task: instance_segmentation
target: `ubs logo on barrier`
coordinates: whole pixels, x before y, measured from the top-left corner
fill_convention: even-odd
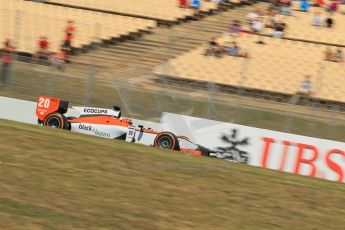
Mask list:
[[[217,150],[217,155],[220,155],[222,159],[238,162],[247,164],[249,159],[249,155],[247,151],[242,150],[241,146],[242,147],[248,146],[250,144],[249,142],[249,138],[242,138],[244,139],[239,138],[238,131],[237,129],[232,129],[230,134],[223,134],[221,137],[222,142],[226,145],[228,146],[226,147],[218,147]]]

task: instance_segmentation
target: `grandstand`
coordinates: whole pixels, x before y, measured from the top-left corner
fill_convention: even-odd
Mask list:
[[[343,78],[341,74],[345,70],[345,66],[338,63],[324,63],[324,77],[319,77],[320,66],[324,56],[324,52],[327,46],[318,44],[270,38],[265,38],[266,45],[257,44],[256,41],[259,39],[257,35],[245,35],[236,39],[225,36],[219,39],[218,42],[225,45],[235,40],[245,50],[250,53],[250,58],[246,59],[228,56],[221,59],[204,55],[207,46],[201,47],[171,60],[168,68],[161,66],[156,69],[157,75],[164,75],[173,76],[187,80],[202,82],[214,82],[222,85],[226,85],[256,90],[272,92],[284,95],[294,95],[299,88],[300,83],[306,74],[312,76],[312,82],[322,81],[322,85],[321,90],[316,91],[314,97],[331,101],[345,102],[345,88],[339,85]]]
[[[288,25],[284,39],[274,39],[266,36],[270,33],[270,28],[259,35],[244,33],[239,38],[232,38],[222,35],[228,31],[229,23],[234,19],[240,20],[245,26],[247,14],[257,8],[267,9],[268,3],[257,3],[253,6],[245,6],[219,11],[215,3],[203,2],[202,12],[215,13],[197,20],[193,16],[203,13],[178,7],[178,1],[142,0],[131,0],[119,3],[112,1],[49,0],[42,4],[27,1],[15,0],[7,1],[1,0],[2,20],[10,18],[7,28],[5,23],[1,24],[4,33],[0,34],[0,39],[16,36],[17,50],[28,53],[36,53],[38,36],[45,34],[52,42],[52,51],[59,50],[63,36],[63,32],[67,19],[75,19],[77,31],[73,47],[86,51],[70,58],[73,69],[98,68],[98,77],[106,80],[135,78],[139,84],[156,85],[164,78],[177,85],[206,89],[209,83],[215,83],[221,86],[222,92],[235,93],[242,89],[246,92],[258,94],[264,99],[289,102],[298,89],[305,75],[310,75],[314,87],[313,98],[308,98],[326,106],[335,104],[344,107],[344,88],[340,83],[344,66],[340,63],[324,62],[324,52],[329,46],[335,49],[345,45],[345,41],[342,35],[344,24],[336,23],[335,29],[317,28],[311,26],[310,22],[314,12],[321,9],[315,7],[308,13],[293,11],[294,17],[278,16]],[[231,41],[236,40],[242,48],[250,53],[250,59],[227,57],[220,59],[202,56],[211,37],[218,37],[218,41],[224,45]],[[333,14],[336,22],[344,19],[344,15]],[[164,21],[174,23],[171,27],[159,26]],[[263,39],[267,45],[259,45],[254,42]],[[89,46],[96,42],[97,46]]]
[[[316,7],[311,7],[310,12],[292,11],[293,16],[280,16],[280,20],[283,20],[288,26],[286,32],[285,37],[308,41],[313,42],[328,43],[336,45],[340,45],[345,46],[345,39],[343,33],[345,30],[345,24],[343,23],[345,20],[345,14],[338,13],[334,14],[327,13],[322,8]],[[335,26],[331,29],[311,26],[313,17],[316,12],[323,18],[332,17],[335,22]],[[263,33],[269,34],[273,29],[267,29]],[[296,3],[294,7],[297,8]]]
[[[216,14],[198,21],[192,21],[171,27],[158,27],[153,30],[151,34],[146,34],[138,39],[122,41],[112,45],[110,44],[106,47],[101,47],[91,52],[73,57],[71,59],[75,65],[82,66],[86,66],[91,63],[95,63],[103,69],[109,69],[114,76],[137,77],[151,76],[154,68],[158,65],[168,60],[198,47],[215,34],[219,34],[227,30],[228,22],[236,18],[243,18],[250,11],[251,7],[242,7],[235,10],[227,11]]]
[[[51,44],[50,50],[54,52],[60,49],[64,36],[63,32],[66,25],[67,20],[74,19],[77,32],[73,44],[73,48],[82,49],[93,43],[103,40],[109,40],[134,33],[138,33],[142,31],[147,31],[156,26],[156,21],[110,14],[101,13],[90,11],[35,3],[30,1],[14,0],[9,1],[5,0],[0,0],[0,20],[5,23],[0,23],[2,33],[0,33],[0,40],[15,37],[16,46],[19,52],[28,53],[35,53],[37,50],[37,42],[40,36],[44,35],[47,36]]]
[[[335,27],[331,29],[311,26],[312,17],[314,12],[322,12],[321,8],[313,7],[309,13],[294,11],[292,16],[278,16],[279,20],[286,22],[288,26],[283,39],[276,39],[268,37],[272,30],[267,28],[259,35],[251,35],[244,32],[241,37],[218,36],[218,42],[224,46],[229,46],[230,42],[236,41],[244,51],[249,52],[251,58],[247,59],[236,57],[219,58],[204,56],[208,43],[169,61],[165,64],[155,68],[155,73],[160,77],[165,78],[171,82],[206,89],[208,83],[212,82],[218,84],[224,92],[230,92],[237,93],[239,88],[243,89],[245,93],[259,95],[266,99],[273,99],[278,101],[289,102],[298,90],[304,77],[309,74],[314,86],[311,101],[316,101],[321,105],[332,106],[336,104],[344,109],[345,97],[344,98],[345,89],[339,82],[343,81],[344,64],[324,61],[326,49],[335,50],[345,46],[345,42],[343,34],[345,15],[337,13],[332,15],[336,23]],[[260,8],[264,9],[269,6],[261,3]],[[257,44],[260,40],[264,41],[265,45]]]

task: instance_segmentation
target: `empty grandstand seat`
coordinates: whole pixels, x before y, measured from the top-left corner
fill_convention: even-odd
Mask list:
[[[114,12],[123,13],[141,16],[151,17],[157,19],[168,20],[175,21],[181,18],[185,18],[187,16],[192,16],[194,13],[194,11],[189,9],[183,9],[178,7],[178,0],[128,0],[124,1],[112,0],[49,0],[49,2],[89,8],[101,10],[113,11]],[[203,1],[201,11],[207,11],[218,8],[216,4],[212,2],[207,2]]]

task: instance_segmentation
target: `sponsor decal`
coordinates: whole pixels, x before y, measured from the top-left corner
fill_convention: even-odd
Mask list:
[[[92,126],[90,125],[88,126],[83,124],[79,124],[79,129],[87,131],[92,131]]]
[[[101,132],[95,129],[93,131],[96,136],[105,137],[106,137],[110,138],[110,134],[109,133]]]
[[[193,143],[200,143],[210,149],[210,156],[232,161],[239,161],[249,165],[302,175],[325,179],[345,183],[345,143],[336,141],[286,133],[240,125],[180,115],[168,113],[163,113],[162,121],[168,130],[193,139]],[[223,130],[231,130],[226,132]]]
[[[102,132],[96,129],[90,125],[79,124],[79,129],[82,130],[86,131],[91,132],[96,136],[105,137],[110,138],[110,134],[105,132]]]
[[[260,166],[264,168],[268,168],[268,161],[276,156],[275,160],[277,160],[278,166],[276,169],[283,171],[290,166],[294,174],[302,174],[301,171],[302,165],[307,166],[308,170],[305,175],[325,179],[326,175],[326,171],[331,171],[336,177],[335,181],[344,182],[345,168],[345,151],[335,148],[326,149],[324,152],[317,146],[300,142],[295,142],[287,140],[281,140],[268,137],[263,137],[262,139],[263,145]],[[288,161],[291,155],[295,156],[293,161]],[[274,145],[279,146],[274,151],[272,150]]]
[[[93,114],[108,114],[108,110],[104,109],[100,109],[94,108],[96,109],[88,108],[84,108],[84,113]]]
[[[215,153],[210,154],[218,158],[223,158],[221,159],[247,164],[249,159],[249,154],[245,151],[244,151],[239,147],[244,147],[249,145],[249,138],[245,138],[241,139],[238,136],[238,130],[236,129],[232,129],[230,134],[223,134],[220,138],[221,141],[224,147],[217,147]]]

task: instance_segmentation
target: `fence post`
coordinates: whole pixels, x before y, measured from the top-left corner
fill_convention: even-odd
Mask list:
[[[85,99],[84,104],[88,106],[90,106],[93,95],[93,87],[96,81],[97,75],[99,71],[98,67],[97,66],[97,59],[96,57],[93,59],[91,59],[91,69],[89,78],[87,84]],[[98,22],[94,24],[94,40],[96,48],[97,48],[98,44],[101,31],[102,28],[100,22],[99,24]]]
[[[45,95],[52,95],[53,88],[55,81],[55,77],[57,76],[57,72],[55,68],[52,68],[53,71],[48,74],[48,78],[46,87],[45,88]]]
[[[14,27],[13,40],[13,46],[17,49],[18,49],[20,45],[21,29],[21,12],[20,10],[16,10],[14,23]],[[14,75],[14,70],[13,66],[15,62],[18,58],[18,56],[17,54],[13,54],[13,58],[11,64],[9,65],[8,74],[4,77],[6,77],[5,82],[5,84],[10,86],[12,81],[13,73]],[[16,51],[13,52],[16,53]]]
[[[324,61],[321,61],[319,64],[319,68],[318,68],[316,77],[314,85],[315,85],[313,92],[315,93],[319,93],[320,94],[322,90],[322,86],[323,72],[325,68],[324,63],[325,65]],[[315,130],[315,121],[309,121],[308,124],[308,135],[310,136],[314,136]],[[317,105],[317,102],[314,100],[312,100],[310,106],[311,114],[317,115],[318,109],[316,109]]]
[[[93,87],[96,81],[98,70],[98,69],[96,66],[92,68],[87,84],[85,99],[84,104],[88,106],[92,105],[91,104],[91,102],[93,95]]]
[[[340,112],[340,106],[338,105],[333,105],[332,110],[332,115],[333,115],[331,120],[328,124],[327,136],[329,140],[330,139],[339,140],[339,138],[336,132],[337,121],[338,117],[337,116]]]
[[[122,103],[123,108],[124,106],[125,111],[128,116],[131,116],[132,113],[130,105],[132,104],[127,100],[128,98],[128,96],[126,92],[127,89],[126,88],[127,86],[120,85],[117,81],[116,83],[116,76],[114,76],[113,81],[114,88],[115,88]],[[123,88],[125,89],[122,89]]]
[[[234,123],[238,122],[238,117],[240,117],[241,110],[240,105],[241,107],[241,96],[244,89],[244,85],[246,80],[246,71],[248,68],[249,63],[249,59],[244,57],[241,63],[240,75],[240,79],[238,87],[236,93],[236,101],[234,111],[234,117],[232,121],[230,121]]]
[[[218,93],[218,86],[213,82],[209,82],[207,92],[208,94],[205,114],[204,117],[208,119],[216,119],[217,115],[217,108],[216,110],[214,103],[215,103],[213,100],[215,95],[217,91]],[[211,112],[213,112],[213,116],[214,115],[212,118]]]

